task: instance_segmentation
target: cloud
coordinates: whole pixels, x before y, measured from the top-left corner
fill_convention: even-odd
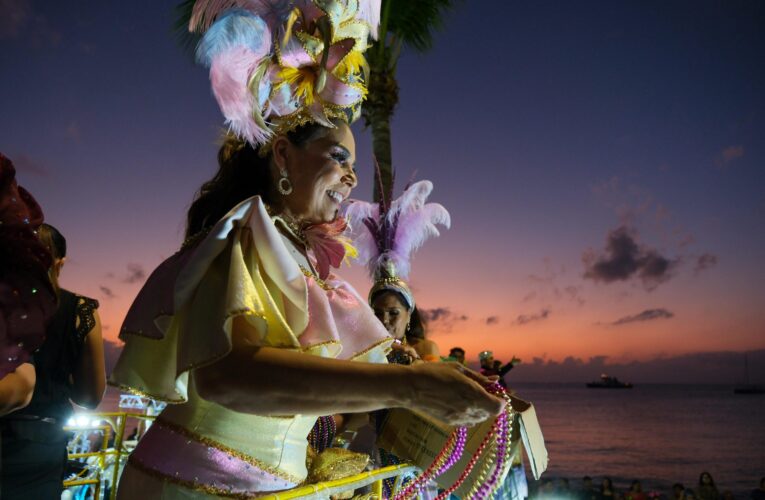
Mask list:
[[[697,274],[701,272],[711,268],[717,265],[718,261],[718,257],[713,254],[706,253],[696,258],[694,273]]]
[[[25,154],[18,154],[13,159],[13,163],[17,170],[38,176],[45,177],[50,176],[50,171],[43,165]]]
[[[105,286],[102,285],[98,287],[103,294],[103,295],[110,299],[112,299],[116,297],[116,296],[111,289]]]
[[[534,322],[540,321],[548,318],[551,313],[550,309],[544,308],[539,313],[533,314],[523,314],[518,316],[514,322],[514,324],[519,325],[524,325],[529,323]]]
[[[128,274],[126,276],[123,280],[123,282],[131,284],[142,282],[146,277],[145,271],[141,265],[136,263],[129,263],[127,266],[127,270]]]
[[[720,168],[726,167],[734,161],[738,159],[743,157],[745,152],[743,145],[735,145],[724,148],[717,156],[715,160],[715,164]]]
[[[674,317],[674,314],[666,309],[662,308],[656,309],[649,309],[637,314],[623,317],[610,324],[617,326],[637,322],[642,322],[660,319],[669,319]]]
[[[53,27],[43,15],[33,12],[31,0],[0,0],[0,39],[18,39],[33,47],[44,47],[57,46],[61,40],[61,33]]]
[[[497,316],[490,316],[485,319],[485,323],[488,325],[495,325],[499,323],[499,317]]]
[[[605,251],[598,256],[593,251],[585,252],[582,258],[585,265],[585,278],[598,282],[610,283],[618,281],[626,281],[635,277],[640,278],[647,289],[651,290],[671,278],[678,261],[669,259],[660,254],[657,250],[644,247],[637,242],[635,232],[624,225],[608,233]]]
[[[11,39],[19,36],[26,26],[31,16],[31,0],[0,0],[0,39]]]
[[[604,356],[595,356],[588,359],[569,357],[562,360],[552,360],[536,357],[530,362],[521,364],[513,369],[511,376],[514,382],[570,382],[580,384],[596,379],[602,373],[608,373],[622,380],[638,384],[647,383],[705,384],[734,383],[742,378],[744,353],[740,352],[721,352],[694,353],[670,357],[658,357],[650,360],[621,362]],[[752,380],[765,380],[765,350],[748,351],[750,375]]]
[[[469,319],[467,315],[454,313],[449,307],[438,307],[437,308],[427,309],[420,309],[418,308],[421,315],[429,325],[435,329],[446,331],[451,331],[452,328],[456,323],[466,321]]]
[[[562,283],[567,272],[566,265],[556,264],[548,256],[543,259],[544,268],[542,272],[526,275],[525,279],[531,283],[531,290],[522,297],[521,303],[528,303],[534,301],[539,305],[545,305],[556,302],[570,302],[579,306],[583,305],[585,301],[581,296],[582,287],[571,284],[566,284]]]

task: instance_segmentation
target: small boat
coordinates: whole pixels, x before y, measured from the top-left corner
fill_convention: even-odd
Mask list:
[[[765,387],[763,386],[750,383],[749,379],[748,364],[748,357],[745,353],[745,382],[738,384],[734,387],[734,394],[743,394],[747,395],[758,394],[765,394]]]
[[[630,383],[619,381],[618,378],[610,376],[606,374],[601,374],[599,381],[590,382],[586,384],[586,387],[591,388],[623,389],[630,389],[634,386]]]

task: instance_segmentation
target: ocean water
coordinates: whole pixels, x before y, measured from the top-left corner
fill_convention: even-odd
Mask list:
[[[550,458],[548,470],[542,478],[568,478],[572,487],[578,487],[583,476],[590,475],[597,485],[603,476],[611,477],[618,488],[625,490],[633,479],[641,479],[644,491],[667,492],[673,483],[680,482],[687,488],[697,486],[700,472],[709,471],[721,492],[729,489],[739,498],[748,498],[750,491],[758,486],[760,477],[765,477],[765,395],[734,395],[732,386],[642,385],[624,390],[588,389],[582,384],[511,384],[519,397],[534,403]]]
[[[517,395],[534,403],[551,461],[543,479],[568,478],[573,489],[578,487],[582,476],[590,475],[597,485],[603,476],[611,477],[617,488],[625,491],[632,479],[641,479],[644,491],[668,492],[673,483],[680,482],[687,488],[696,486],[700,473],[705,470],[711,473],[720,491],[730,490],[739,498],[747,498],[765,474],[765,395],[734,395],[731,386],[665,385],[639,385],[629,390],[586,389],[583,384],[514,384],[509,380]],[[119,400],[119,394],[110,388],[99,411],[115,411]]]

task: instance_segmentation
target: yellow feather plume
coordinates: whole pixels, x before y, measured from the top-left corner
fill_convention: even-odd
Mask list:
[[[279,86],[286,84],[293,88],[295,93],[296,97],[301,98],[306,106],[311,106],[315,100],[314,90],[316,78],[316,74],[313,68],[303,68],[283,67],[278,74],[280,81]]]

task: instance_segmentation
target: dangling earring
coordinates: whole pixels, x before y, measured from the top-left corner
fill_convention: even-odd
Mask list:
[[[277,186],[278,190],[282,195],[286,196],[292,193],[293,187],[288,177],[288,174],[285,168],[280,170],[281,177],[278,182]]]

